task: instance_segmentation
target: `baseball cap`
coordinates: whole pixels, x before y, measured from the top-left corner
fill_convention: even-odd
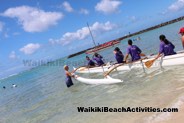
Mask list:
[[[180,33],[184,33],[184,27],[180,28],[179,34]]]

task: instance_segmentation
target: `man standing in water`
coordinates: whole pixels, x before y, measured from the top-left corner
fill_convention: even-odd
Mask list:
[[[183,47],[184,50],[184,27],[180,28],[180,30],[179,35],[180,33],[182,37],[181,38],[182,43]]]
[[[141,60],[141,56],[146,56],[140,52],[142,52],[139,47],[138,48],[135,44],[134,46],[131,39],[129,40],[128,41],[128,45],[129,45],[127,49],[127,53],[125,57],[125,60],[124,60],[126,63],[129,55],[132,57],[132,62],[135,61],[139,60],[140,58]]]
[[[66,64],[63,68],[64,68],[66,77],[66,84],[68,88],[72,86],[73,84],[72,77],[74,77],[74,75],[72,75],[72,72],[69,72],[69,68]]]

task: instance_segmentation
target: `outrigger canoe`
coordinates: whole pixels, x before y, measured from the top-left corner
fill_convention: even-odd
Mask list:
[[[123,80],[111,78],[110,76],[105,77],[107,78],[101,79],[89,79],[81,77],[77,75],[75,75],[75,79],[80,82],[87,84],[92,84],[96,85],[105,84],[113,84],[122,83],[123,81]]]
[[[181,51],[177,52],[177,54],[163,57],[161,57],[155,61],[153,65],[151,66],[154,67],[164,67],[169,66],[180,65],[184,64],[184,51]],[[157,56],[153,56],[149,58],[144,60],[135,62],[133,63],[127,64],[120,66],[113,71],[128,71],[134,68],[144,68],[144,69],[146,68],[145,63],[146,62],[155,58]],[[109,71],[109,70],[115,66],[119,65],[117,64],[115,65],[108,65],[101,67],[88,68],[82,67],[77,70],[76,71],[76,73],[101,73]],[[77,69],[75,68],[74,68],[74,70]]]

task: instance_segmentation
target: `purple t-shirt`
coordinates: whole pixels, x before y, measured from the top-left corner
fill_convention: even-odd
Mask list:
[[[141,51],[142,52],[139,47],[135,46],[137,45],[131,45],[133,46],[129,46],[127,49],[127,54],[130,54],[132,58],[132,61],[135,61],[140,59],[141,58],[140,55]]]
[[[89,60],[88,63],[89,66],[95,66],[95,63],[91,60]]]
[[[99,66],[103,65],[104,63],[102,59],[103,57],[99,55],[97,56],[99,57],[94,57],[93,60],[95,60]]]
[[[159,51],[159,53],[163,53],[165,57],[166,56],[176,54],[176,52],[174,50],[175,46],[170,42],[167,44],[165,44],[165,43],[161,41]]]
[[[120,51],[115,54],[115,58],[118,64],[119,63],[123,63],[123,61],[124,57],[122,52]]]

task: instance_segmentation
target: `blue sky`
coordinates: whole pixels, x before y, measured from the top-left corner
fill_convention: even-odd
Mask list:
[[[183,16],[184,10],[184,0],[67,0],[65,1],[59,0],[0,0],[0,11],[0,64],[1,74],[7,71],[10,73],[19,68],[23,69],[22,60],[27,59],[39,60],[44,59],[56,59],[93,46],[93,44],[86,23],[88,22],[97,43],[102,43],[125,35],[129,32],[135,32],[163,22]]]

